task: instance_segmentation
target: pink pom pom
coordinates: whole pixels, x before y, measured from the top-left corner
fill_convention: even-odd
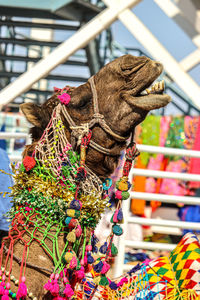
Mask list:
[[[57,296],[59,293],[59,286],[56,279],[55,281],[54,279],[53,285],[52,283],[52,287],[50,291],[53,296]]]
[[[17,294],[16,293],[17,298],[25,298],[27,295],[27,288],[25,283],[23,282],[21,282],[18,289]]]
[[[74,292],[70,285],[71,284],[67,284],[63,292],[65,296],[71,299],[71,298],[74,294]]]
[[[75,272],[76,278],[80,280],[82,280],[85,276],[84,267],[81,267],[81,269]]]
[[[53,272],[50,276],[50,279],[53,280],[55,276],[55,274]]]
[[[118,287],[123,285],[124,283],[128,283],[128,280],[125,276],[124,279],[123,277],[117,285]]]
[[[5,289],[4,288],[5,282],[1,282],[0,287],[0,295],[4,295]]]
[[[61,94],[63,95],[58,95],[57,97],[61,102],[62,104],[67,105],[68,105],[71,99],[71,96],[69,94],[65,93]]]
[[[84,264],[84,259],[81,259],[80,263],[82,267],[83,265],[84,267],[85,262]]]
[[[7,290],[5,290],[4,294],[1,299],[4,300],[9,300],[9,291]]]
[[[51,291],[52,287],[52,284],[49,279],[48,282],[44,285],[44,289],[48,291]]]
[[[82,232],[81,226],[79,225],[78,225],[75,231],[76,237],[79,238],[81,236]]]
[[[10,284],[11,283],[7,282],[6,287],[7,290],[11,289],[10,288]]]
[[[70,262],[69,267],[69,268],[73,269],[76,268],[77,264],[77,259],[73,256]]]
[[[101,272],[101,274],[103,274],[107,273],[110,268],[110,265],[108,263],[104,262],[103,265]]]
[[[151,260],[152,259],[145,259],[143,262],[144,265],[147,266],[148,266]]]
[[[117,208],[116,210],[113,217],[113,222],[117,223],[118,221],[117,217],[118,213],[119,210]]]
[[[59,276],[58,272],[55,276],[55,280],[58,280]]]
[[[92,245],[87,245],[86,247],[86,251],[92,251]]]
[[[120,200],[122,200],[122,192],[118,190],[117,190],[115,194],[116,198]]]

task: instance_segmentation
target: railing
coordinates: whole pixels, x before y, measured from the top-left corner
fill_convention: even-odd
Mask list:
[[[26,140],[26,144],[27,144],[31,143],[31,139],[29,135],[26,133],[8,132],[10,133],[6,132],[0,132],[0,140],[17,139],[24,138]],[[21,161],[21,155],[16,155],[10,154],[9,157],[11,162],[17,162]]]
[[[200,205],[200,197],[180,196],[176,196],[170,195],[139,192],[134,191],[130,193],[131,197],[127,200],[123,202],[124,222],[123,226],[124,232],[126,232],[129,224],[136,224],[152,226],[158,226],[166,229],[166,233],[170,232],[170,230],[175,228],[178,230],[183,229],[200,230],[200,223],[192,222],[187,222],[170,220],[147,218],[143,218],[132,216],[130,216],[130,204],[131,198],[148,200],[159,201],[163,203],[181,203],[191,205]],[[117,277],[121,275],[125,271],[129,270],[133,265],[124,264],[125,250],[126,247],[130,247],[134,249],[165,250],[172,250],[177,246],[174,244],[158,243],[150,242],[126,240],[124,234],[119,238],[118,242],[120,246],[118,248],[118,255],[116,259],[115,265],[114,276]],[[160,171],[132,168],[130,176],[131,183],[134,175],[141,176],[160,178],[166,178],[177,179],[185,181],[196,181],[200,182],[200,174],[194,174],[170,172]],[[169,156],[178,156],[193,157],[200,158],[200,151],[196,151],[181,149],[160,147],[144,145],[137,145],[138,150],[141,152],[156,153],[163,154]]]

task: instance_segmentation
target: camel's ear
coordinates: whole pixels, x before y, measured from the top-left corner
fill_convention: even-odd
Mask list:
[[[92,97],[91,89],[89,83],[85,83],[85,84],[78,86],[80,87],[75,88],[73,92],[72,91],[71,100],[69,106],[80,108],[82,107],[90,101]]]
[[[42,109],[37,105],[33,103],[25,103],[20,105],[20,108],[28,121],[35,126],[40,127],[42,127],[43,118]]]

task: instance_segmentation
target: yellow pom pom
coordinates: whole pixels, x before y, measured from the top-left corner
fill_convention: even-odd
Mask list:
[[[76,235],[74,231],[70,231],[72,232],[69,232],[67,236],[67,240],[72,243],[74,243],[76,240]]]
[[[94,278],[93,281],[96,285],[98,285],[101,279],[101,276],[98,276]]]
[[[67,264],[68,263],[69,263],[74,255],[73,253],[69,252],[67,252],[64,256],[64,258]]]
[[[118,189],[121,191],[128,191],[129,187],[128,188],[128,183],[126,178],[121,178],[121,179],[118,184]]]
[[[75,212],[77,212],[73,209],[67,209],[66,213],[67,215],[68,216],[73,218],[74,216],[75,218]]]

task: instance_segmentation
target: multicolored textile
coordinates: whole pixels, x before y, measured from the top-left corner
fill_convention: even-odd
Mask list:
[[[146,300],[195,300],[200,299],[200,245],[196,236],[188,232],[182,239],[175,249],[171,253],[170,257],[163,256],[134,267],[124,277],[114,281],[112,281],[112,287],[116,287],[113,289],[110,288],[111,282],[109,286],[98,286],[97,290],[94,294],[93,292],[96,288],[92,278],[89,282],[89,279],[83,282],[83,288],[76,294],[78,295],[77,299],[84,299],[84,292],[86,289],[88,295],[87,299],[106,299],[111,300],[115,299]],[[89,298],[92,293],[95,298]]]
[[[196,174],[200,174],[200,159],[196,158],[191,158],[189,168],[189,173]],[[195,141],[193,148],[193,150],[200,150],[200,117],[199,120],[196,136]],[[200,187],[200,182],[190,182],[189,186],[191,187],[189,188],[195,188],[195,189]]]

